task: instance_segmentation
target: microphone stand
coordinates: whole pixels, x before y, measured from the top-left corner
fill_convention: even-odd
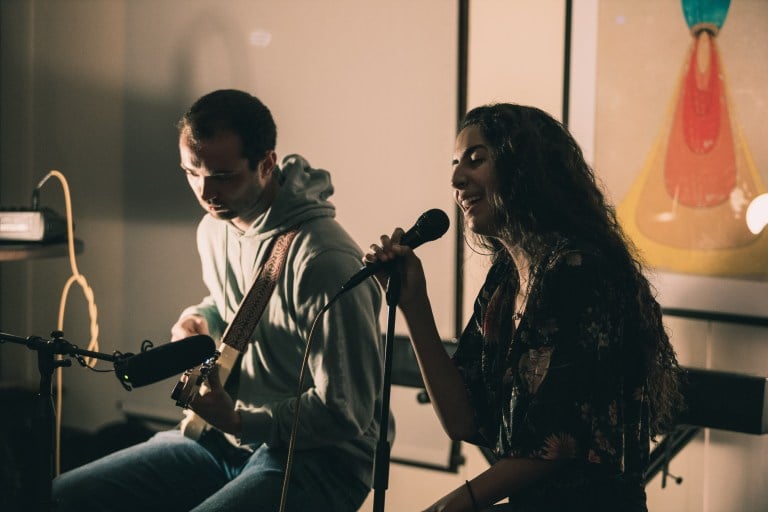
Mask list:
[[[32,420],[32,430],[34,446],[35,474],[34,480],[36,503],[33,511],[46,512],[53,509],[52,496],[52,482],[54,473],[55,419],[55,409],[53,400],[52,379],[55,368],[72,366],[71,359],[55,360],[55,355],[72,355],[85,367],[83,356],[95,358],[115,363],[126,357],[121,354],[106,354],[81,349],[65,340],[61,331],[53,331],[51,341],[35,336],[24,338],[0,332],[0,343],[9,342],[25,345],[38,353],[38,368],[40,375],[39,392],[36,398],[34,416]]]
[[[384,512],[385,493],[388,487],[390,455],[391,448],[388,438],[390,411],[391,377],[394,341],[394,330],[397,304],[399,299],[401,282],[399,270],[393,265],[388,280],[386,294],[386,299],[388,306],[387,328],[385,338],[385,353],[384,380],[382,394],[381,416],[379,440],[376,450],[373,487],[374,491],[374,499],[373,512]]]

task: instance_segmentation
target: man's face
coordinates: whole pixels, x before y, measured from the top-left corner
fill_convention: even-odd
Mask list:
[[[250,168],[248,159],[243,156],[241,140],[239,136],[231,132],[222,132],[195,145],[190,142],[188,130],[183,130],[180,136],[179,145],[182,169],[185,173],[189,184],[203,209],[217,219],[231,220],[242,228],[248,225],[270,205],[265,204],[264,189],[273,174],[268,157],[261,161],[255,171]]]

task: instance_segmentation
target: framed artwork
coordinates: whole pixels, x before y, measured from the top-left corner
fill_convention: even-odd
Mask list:
[[[593,164],[616,207],[621,224],[653,270],[655,283],[663,307],[768,317],[768,229],[754,234],[747,226],[746,214],[751,204],[768,192],[768,65],[768,3],[758,0],[655,0],[640,2],[629,0],[596,1],[595,5],[594,63],[574,53],[574,68],[585,62],[594,70]]]

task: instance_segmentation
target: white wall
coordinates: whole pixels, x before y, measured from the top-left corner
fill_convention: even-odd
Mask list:
[[[449,180],[456,110],[457,2],[438,0],[362,2],[351,0],[237,0],[224,3],[207,0],[3,0],[0,4],[0,205],[26,204],[36,181],[54,167],[66,175],[72,190],[77,234],[87,247],[76,261],[96,294],[102,352],[135,351],[145,337],[162,343],[181,306],[197,301],[203,292],[194,245],[194,228],[201,214],[178,169],[175,122],[192,100],[214,88],[233,87],[251,90],[270,106],[278,123],[278,153],[302,152],[313,164],[333,172],[339,218],[363,247],[395,225],[408,226],[426,209],[436,207],[452,213]],[[562,101],[563,0],[474,0],[470,10],[469,107],[494,100],[535,104],[559,117]],[[649,486],[651,511],[756,511],[768,507],[765,479],[768,441],[761,437],[707,430],[672,463],[672,471],[685,477],[684,484],[661,490],[657,480]],[[61,289],[70,272],[65,258],[0,263],[0,332],[46,336],[55,328]],[[64,424],[94,430],[121,417],[119,404],[167,415],[179,414],[168,396],[175,379],[126,393],[110,374],[94,374],[76,366],[65,370]],[[767,375],[764,331],[671,319],[672,337],[684,363]],[[464,445],[465,463],[457,475],[393,464],[387,494],[387,510],[416,510],[484,469],[486,464],[476,448]],[[418,250],[425,261],[441,334],[453,336],[453,227],[445,237]],[[37,386],[34,354],[20,346],[0,345],[0,380]],[[593,33],[598,1],[579,0],[574,13],[582,62],[594,60]],[[72,291],[64,328],[67,339],[83,346],[89,337],[88,318],[80,293]],[[594,102],[593,74],[575,68],[571,104],[589,112]],[[484,261],[467,251],[464,316],[483,275]],[[590,155],[593,133],[572,110],[573,130]],[[60,190],[52,180],[43,191],[43,203],[63,212]],[[447,441],[433,423],[429,428],[438,445]],[[362,510],[372,510],[371,498]]]
[[[4,111],[3,184],[2,204],[26,204],[35,182],[52,167],[63,171],[72,189],[77,233],[87,247],[78,259],[80,271],[90,280],[99,308],[100,352],[137,351],[143,338],[163,343],[182,306],[195,303],[204,295],[194,243],[195,226],[202,215],[179,169],[175,122],[194,99],[215,88],[234,87],[252,91],[270,107],[278,125],[278,154],[301,153],[314,165],[332,171],[338,217],[362,247],[399,225],[408,228],[424,210],[435,207],[450,211],[452,202],[447,184],[455,118],[456,8],[439,0],[364,5],[355,1],[232,2],[190,1],[65,1],[3,2]],[[46,335],[56,327],[59,292],[70,270],[66,260],[4,263],[3,329],[12,333]],[[179,414],[168,396],[172,382],[126,394],[112,379],[73,368],[65,372],[68,400],[64,408],[64,423],[78,423],[86,415],[92,428],[119,416],[115,400],[135,402]],[[439,325],[446,331],[452,324],[452,234],[419,250],[429,267]],[[68,340],[83,346],[89,337],[87,318],[73,293],[65,333]],[[35,366],[8,363],[3,378],[34,379]],[[43,191],[44,204],[59,207],[60,192],[52,180]],[[17,302],[10,287],[24,273],[28,292]],[[29,125],[22,136],[15,132],[17,124]],[[18,349],[3,347],[4,354]]]

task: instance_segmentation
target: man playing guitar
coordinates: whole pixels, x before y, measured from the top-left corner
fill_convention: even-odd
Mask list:
[[[382,296],[372,279],[347,293],[318,319],[301,392],[297,397],[300,370],[310,330],[324,305],[359,268],[362,252],[334,218],[336,208],[327,200],[333,191],[328,171],[313,169],[303,157],[290,154],[278,167],[275,149],[276,129],[268,108],[248,92],[220,89],[197,100],[179,122],[181,167],[194,194],[206,213],[198,226],[197,239],[204,283],[210,293],[198,304],[185,309],[171,330],[173,340],[204,333],[221,340],[220,353],[199,393],[184,401],[200,428],[191,433],[184,428],[158,433],[149,441],[107,456],[54,479],[54,498],[58,500],[58,510],[277,511],[294,413],[300,404],[295,456],[287,500],[287,511],[355,511],[362,505],[371,487],[375,446],[378,438],[384,355],[378,319]],[[252,284],[270,259],[271,243],[292,230],[292,240],[284,241],[281,270],[274,272],[273,291],[262,293],[263,311],[255,327],[242,335],[231,335],[228,330]],[[231,368],[237,376],[236,383],[226,378]]]

